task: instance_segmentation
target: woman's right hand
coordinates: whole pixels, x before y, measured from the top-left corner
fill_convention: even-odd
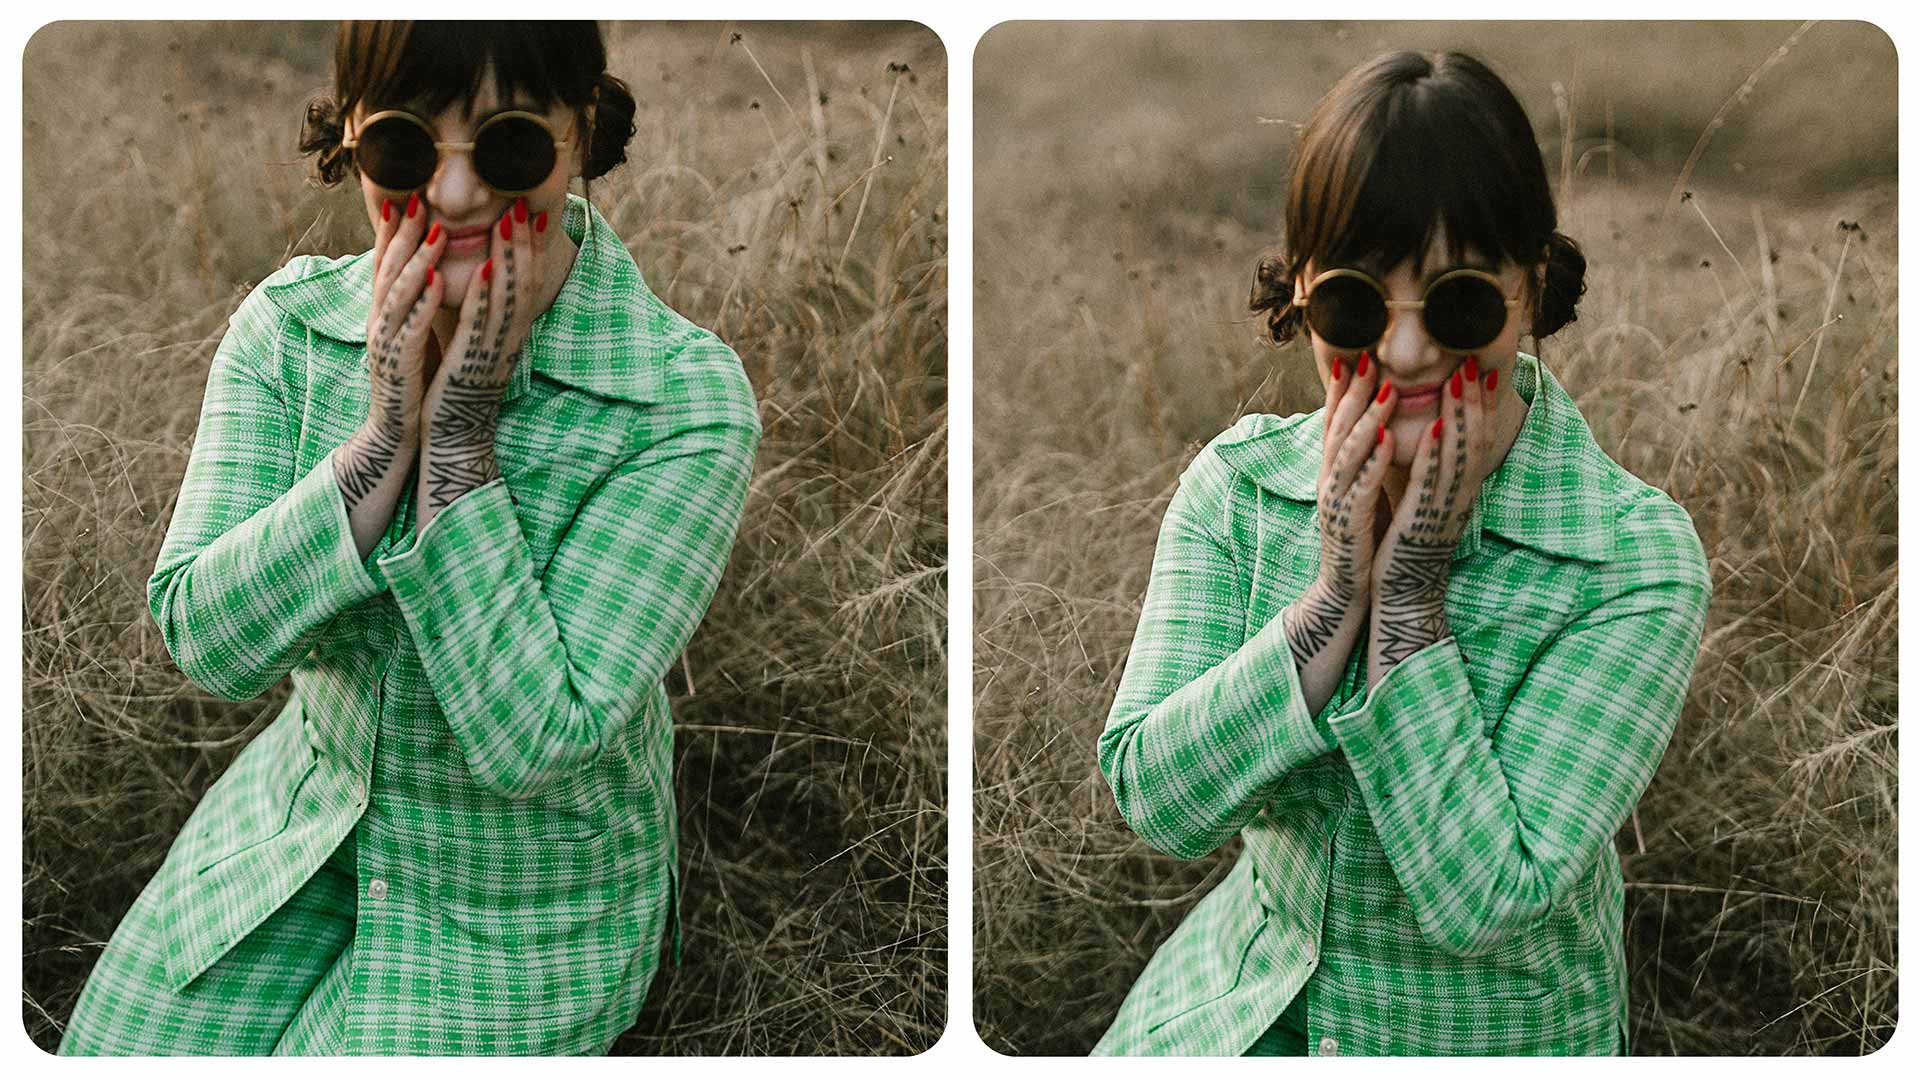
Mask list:
[[[1390,456],[1390,447],[1384,440],[1384,427],[1399,399],[1390,382],[1381,388],[1379,364],[1365,351],[1358,356],[1337,357],[1328,389],[1323,461],[1317,485],[1322,547],[1320,570],[1315,587],[1340,613],[1351,614],[1367,605],[1375,547],[1374,530],[1376,510]]]
[[[375,488],[395,486],[411,466],[417,442],[425,383],[424,367],[433,316],[440,306],[446,283],[433,270],[448,241],[440,225],[427,226],[428,213],[416,193],[404,204],[385,202],[374,248],[374,275],[367,333],[370,385],[367,417],[349,443],[340,467],[340,479],[349,512]]]

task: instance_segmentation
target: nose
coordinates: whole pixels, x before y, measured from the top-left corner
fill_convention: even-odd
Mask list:
[[[1421,312],[1413,310],[1392,310],[1388,325],[1378,344],[1376,355],[1387,377],[1398,383],[1436,369],[1439,365],[1441,348],[1427,334]]]
[[[471,152],[463,150],[447,150],[442,152],[435,174],[428,183],[425,194],[429,203],[445,218],[470,222],[491,198],[491,191],[481,180],[474,169]]]

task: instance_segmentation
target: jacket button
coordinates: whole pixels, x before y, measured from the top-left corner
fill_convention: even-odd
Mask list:
[[[389,890],[388,883],[383,879],[375,878],[368,883],[368,894],[369,898],[376,901],[383,900],[387,897]]]
[[[1308,938],[1305,942],[1304,947],[1304,951],[1306,959],[1311,962],[1316,958],[1316,945],[1312,939]]]
[[[1338,1040],[1331,1036],[1325,1036],[1320,1040],[1319,1047],[1319,1052],[1321,1056],[1335,1056],[1338,1052]]]

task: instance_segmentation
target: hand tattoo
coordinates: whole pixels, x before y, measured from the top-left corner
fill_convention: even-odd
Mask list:
[[[1378,583],[1376,633],[1380,659],[1390,667],[1447,634],[1444,600],[1455,543],[1449,508],[1460,490],[1462,469],[1455,469],[1445,503],[1437,495],[1437,469],[1429,469],[1425,474],[1409,525],[1399,537]],[[1456,460],[1465,461],[1464,429],[1455,425],[1456,448],[1462,453]]]
[[[449,372],[429,428],[425,481],[428,509],[437,512],[472,490],[499,477],[494,445],[502,394],[510,381],[512,366],[501,359],[515,312],[515,271],[512,248],[506,248],[501,267],[505,296],[496,329],[489,343],[481,344],[488,309],[485,300],[476,305],[466,338],[466,347],[457,368]],[[485,288],[487,283],[476,281],[474,286]]]
[[[413,339],[422,310],[417,304],[408,312],[402,332],[396,336],[391,327],[391,314],[383,314],[368,351],[371,378],[368,424],[348,442],[335,460],[336,477],[342,489],[345,506],[349,513],[389,475],[412,441],[408,422],[401,339]]]

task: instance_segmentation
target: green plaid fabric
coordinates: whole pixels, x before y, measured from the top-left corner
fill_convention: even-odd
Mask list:
[[[1236,865],[1151,957],[1096,1054],[1242,1054],[1303,994],[1309,1054],[1614,1054],[1627,1050],[1622,872],[1612,839],[1655,772],[1683,704],[1712,592],[1707,562],[1687,512],[1604,456],[1568,393],[1535,357],[1520,354],[1513,385],[1531,407],[1512,450],[1483,486],[1455,555],[1446,606],[1452,634],[1409,657],[1368,690],[1364,634],[1328,706],[1309,716],[1278,615],[1318,574],[1316,494],[1324,411],[1290,417],[1250,416],[1206,447],[1184,475],[1164,521],[1137,635],[1098,753],[1123,818],[1153,846],[1183,859],[1206,855],[1238,833],[1245,843]]]
[[[495,434],[501,478],[469,492],[417,531],[410,483],[388,532],[364,561],[355,546],[330,458],[366,415],[371,255],[296,258],[243,301],[215,355],[190,463],[147,595],[167,648],[190,679],[226,699],[252,698],[291,674],[291,699],[205,796],[89,977],[62,1043],[62,1053],[265,1052],[292,1031],[295,1045],[354,1054],[603,1053],[636,1017],[667,934],[677,943],[672,731],[663,678],[704,614],[732,547],[761,430],[751,389],[733,351],[655,298],[610,225],[584,200],[571,196],[561,223],[581,248],[556,302],[531,325]],[[352,834],[351,887],[305,913],[291,905]]]

